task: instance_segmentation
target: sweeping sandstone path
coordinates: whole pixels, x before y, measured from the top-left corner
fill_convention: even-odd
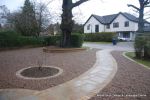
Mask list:
[[[117,72],[112,80],[106,87],[93,97],[88,100],[150,100],[150,80],[149,75],[150,77],[150,71],[149,69],[138,64],[128,59],[122,55],[123,53],[123,51],[132,51],[134,50],[133,46],[133,42],[121,42],[114,46],[111,44],[102,44],[86,43],[83,45],[88,46],[94,48],[109,49],[113,49],[113,51],[111,53],[117,62],[117,68],[118,68]]]
[[[105,49],[107,50],[101,50],[96,53],[96,62],[93,67],[86,72],[84,73],[80,76],[72,80],[54,87],[41,91],[37,91],[22,89],[1,89],[0,92],[0,100],[85,100],[89,99],[93,96],[95,95],[101,90],[112,80],[114,76],[117,71],[117,64],[115,60],[110,53],[113,50],[109,49],[110,50]]]

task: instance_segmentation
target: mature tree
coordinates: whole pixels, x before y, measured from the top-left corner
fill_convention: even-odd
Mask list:
[[[74,3],[73,4],[72,0],[63,0],[62,9],[63,12],[61,16],[62,17],[61,26],[60,25],[62,33],[61,47],[70,47],[71,45],[71,34],[73,27],[74,21],[73,23],[72,17],[73,17],[72,13],[72,9],[75,7],[76,7],[85,2],[89,0],[80,0]]]
[[[28,0],[25,0],[24,6],[23,6],[21,14],[18,14],[16,21],[16,27],[18,30],[19,31],[20,31],[22,35],[29,36],[37,36],[38,28],[37,20],[36,20],[34,7],[32,3]]]
[[[146,7],[150,7],[150,0],[139,0],[140,7],[134,6],[136,5],[128,4],[128,7],[132,7],[138,11],[139,13],[139,17],[138,28],[138,32],[143,32],[144,30],[144,20],[143,19],[144,15],[144,11]]]

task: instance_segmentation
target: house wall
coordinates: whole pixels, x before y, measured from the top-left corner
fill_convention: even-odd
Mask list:
[[[95,25],[99,25],[99,32],[104,32],[104,25],[102,24],[96,19],[92,16],[89,20],[84,26],[84,33],[95,33]],[[87,26],[90,25],[90,29],[88,30],[87,31]]]
[[[107,33],[108,32],[112,32],[125,31],[137,31],[138,29],[138,23],[133,22],[129,20],[121,14],[119,14],[119,15],[110,25],[110,29],[105,28],[107,29],[105,29]],[[114,22],[119,22],[119,27],[115,28],[113,28],[113,23],[116,23]],[[129,27],[125,27],[124,25],[125,21],[129,21]]]

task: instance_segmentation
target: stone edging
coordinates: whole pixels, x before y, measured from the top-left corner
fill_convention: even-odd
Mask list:
[[[44,52],[49,53],[64,53],[68,52],[79,51],[86,50],[86,48],[52,48],[44,47],[43,50]]]
[[[123,54],[122,55],[129,60],[135,63],[140,65],[145,68],[150,69],[149,67],[136,61],[132,59],[127,56],[126,55],[127,52],[123,52]]]
[[[33,66],[29,66],[31,67],[24,68],[16,72],[16,76],[23,79],[27,79],[30,80],[28,79],[33,80],[39,80],[44,79],[53,78],[58,76],[63,73],[63,69],[59,68],[60,67],[48,66],[43,66],[46,67],[55,68],[59,70],[60,71],[56,74],[52,76],[43,77],[39,78],[36,78],[26,77],[22,75],[21,74],[22,71],[29,68],[33,68]]]

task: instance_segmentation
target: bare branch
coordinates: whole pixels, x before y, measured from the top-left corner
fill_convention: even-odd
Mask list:
[[[80,5],[81,4],[89,0],[80,0],[78,1],[77,2],[72,4],[72,8],[73,8]]]
[[[147,6],[143,6],[146,7],[150,7],[150,5],[145,5]]]
[[[137,7],[131,4],[128,4],[128,7],[132,7],[137,10],[139,11],[140,9]]]
[[[148,5],[150,2],[150,0],[145,0],[143,3],[144,5]]]

